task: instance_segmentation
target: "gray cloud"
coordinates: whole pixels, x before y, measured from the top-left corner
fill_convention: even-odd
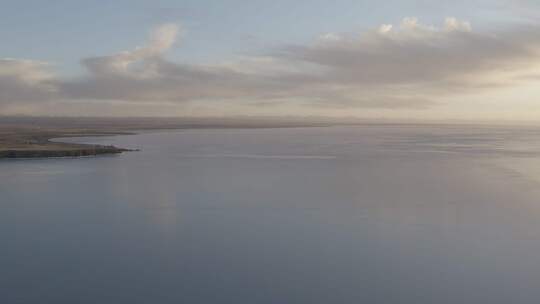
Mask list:
[[[405,19],[400,28],[394,30],[391,25],[383,25],[379,30],[366,33],[361,37],[344,37],[337,35],[324,35],[320,43],[310,46],[289,46],[277,55],[294,60],[310,62],[328,68],[322,80],[327,83],[350,84],[364,86],[415,84],[443,86],[449,83],[457,84],[461,81],[468,85],[474,76],[501,70],[517,69],[529,64],[530,60],[539,57],[540,38],[537,38],[538,29],[522,29],[490,35],[475,33],[470,30],[470,25],[453,19],[447,19],[444,28],[437,28],[419,25],[415,19]],[[484,85],[479,81],[479,86]]]
[[[29,60],[11,59],[0,59],[0,105],[12,103],[27,103],[45,100],[48,100],[56,94],[56,87],[53,83],[53,75],[47,71],[47,65],[46,63]]]
[[[284,89],[291,86],[274,79],[258,75],[250,75],[222,67],[204,67],[172,63],[161,58],[146,58],[141,62],[139,67],[132,70],[128,73],[93,73],[88,77],[62,83],[62,90],[69,98],[115,99],[137,101],[147,101],[151,100],[177,102],[183,102],[195,100],[218,98],[224,99],[241,97],[262,98],[268,95],[278,94]]]
[[[134,103],[178,104],[216,100],[270,106],[274,101],[282,105],[284,101],[311,106],[343,108],[407,108],[418,109],[434,106],[442,94],[448,96],[509,85],[526,78],[519,75],[529,75],[530,62],[540,59],[540,30],[533,26],[513,28],[489,34],[474,32],[469,23],[448,17],[441,27],[422,25],[414,18],[407,18],[399,25],[383,25],[378,28],[358,34],[326,34],[310,45],[289,45],[262,55],[247,57],[212,65],[199,65],[176,63],[166,59],[164,53],[173,46],[180,28],[170,24],[159,27],[153,32],[146,46],[112,55],[82,59],[82,65],[88,70],[86,75],[68,79],[54,77],[46,71],[46,64],[30,61],[0,60],[0,104],[56,99],[66,102],[94,100],[111,102]],[[503,75],[495,80],[493,75]]]

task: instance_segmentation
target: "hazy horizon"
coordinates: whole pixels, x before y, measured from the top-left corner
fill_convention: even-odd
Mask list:
[[[263,126],[269,122],[279,123],[280,122],[295,123],[299,126],[304,126],[308,127],[312,124],[341,125],[369,125],[386,124],[390,125],[394,124],[413,125],[473,125],[517,127],[524,126],[536,127],[540,126],[540,121],[536,120],[494,119],[437,119],[415,118],[400,118],[378,117],[369,118],[348,116],[303,116],[251,115],[234,115],[212,116],[208,115],[194,116],[170,116],[165,115],[161,116],[135,116],[105,115],[101,116],[76,114],[78,115],[68,115],[16,114],[14,115],[0,115],[0,123],[15,122],[16,124],[27,125],[28,120],[43,122],[47,122],[61,123],[66,120],[68,123],[65,127],[69,127],[70,122],[76,119],[91,123],[100,121],[121,123],[124,122],[154,122],[154,128],[164,123],[172,123],[195,122],[201,125],[210,124],[218,124],[222,122],[233,123],[237,122],[240,123],[247,122]]]
[[[233,1],[225,3],[217,1],[122,1],[100,5],[81,1],[67,3],[22,1],[16,3],[4,2],[0,14],[4,26],[0,28],[0,36],[10,43],[0,44],[0,115],[63,116],[175,116],[188,117],[279,116],[432,121],[535,121],[540,114],[540,73],[540,4],[535,1],[504,0],[488,1],[363,1],[341,0],[331,4],[323,1]]]

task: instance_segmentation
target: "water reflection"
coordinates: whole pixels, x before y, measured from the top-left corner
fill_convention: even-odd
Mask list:
[[[152,132],[131,136],[87,138],[82,141],[143,149],[116,157],[0,162],[0,240],[3,250],[0,259],[0,302],[10,303],[442,303],[536,303],[540,293],[535,286],[540,276],[540,216],[537,171],[540,131],[530,128],[411,126],[362,126],[354,127],[261,130],[207,130]]]

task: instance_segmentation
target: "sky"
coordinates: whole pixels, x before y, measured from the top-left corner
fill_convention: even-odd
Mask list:
[[[0,115],[111,116],[317,116],[372,118],[535,121],[540,117],[540,1],[526,0],[455,1],[393,0],[380,1],[354,0],[323,1],[319,0],[276,1],[244,0],[214,1],[207,0],[161,1],[122,0],[118,1],[0,1]]]

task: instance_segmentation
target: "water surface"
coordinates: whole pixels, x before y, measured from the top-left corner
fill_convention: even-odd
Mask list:
[[[142,150],[114,156],[65,159],[12,160],[0,162],[0,303],[425,303],[537,303],[540,298],[540,129],[460,126],[371,126],[349,127],[228,130],[190,130],[150,132],[127,136],[65,139],[70,141],[109,144]]]

